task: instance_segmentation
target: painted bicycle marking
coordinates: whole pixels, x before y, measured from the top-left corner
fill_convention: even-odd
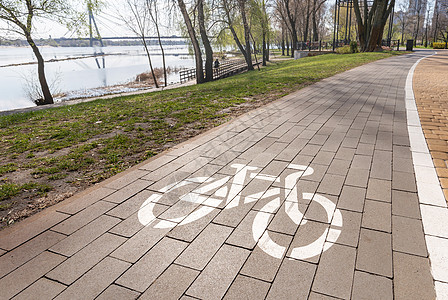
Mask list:
[[[256,172],[259,168],[241,164],[234,164],[230,166],[235,169],[235,174],[229,186],[225,185],[230,181],[231,176],[226,176],[220,179],[205,177],[195,177],[170,184],[159,190],[160,194],[153,194],[142,204],[138,212],[138,220],[145,226],[151,225],[155,228],[172,228],[178,225],[185,225],[196,221],[210,213],[224,202],[224,210],[233,209],[241,205],[265,199],[271,199],[255,216],[252,228],[252,237],[257,242],[257,246],[272,257],[279,258],[284,257],[288,247],[280,245],[272,240],[267,229],[271,215],[281,208],[281,189],[277,187],[272,187],[266,191],[262,191],[246,196],[240,196],[247,178],[280,183],[281,177]],[[299,197],[310,202],[314,201],[324,209],[329,226],[319,237],[309,244],[291,249],[289,256],[298,259],[306,259],[320,254],[330,248],[338,238],[341,233],[343,222],[342,214],[333,202],[320,194],[306,193],[298,194],[296,184],[301,177],[312,175],[314,171],[311,167],[293,164],[289,164],[287,168],[294,172],[285,177],[284,188],[290,192],[284,203],[285,212],[292,222],[299,226],[306,224],[307,220],[299,208]],[[160,221],[154,213],[156,205],[164,195],[190,184],[201,184],[197,188],[178,197],[180,201],[202,204],[198,209],[187,215],[174,218],[170,218]],[[215,190],[211,197],[205,194]],[[327,237],[332,238],[330,242]]]

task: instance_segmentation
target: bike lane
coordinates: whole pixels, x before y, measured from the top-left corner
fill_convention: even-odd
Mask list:
[[[179,146],[0,233],[0,299],[16,298],[101,299],[190,299],[434,299],[436,295],[423,228],[413,162],[408,126],[419,127],[409,119],[409,71],[417,60],[431,53],[420,51],[413,54],[390,58],[362,66],[324,80],[238,118]]]

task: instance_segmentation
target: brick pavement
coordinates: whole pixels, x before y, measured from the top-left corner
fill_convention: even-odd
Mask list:
[[[426,243],[433,243],[433,234],[425,239],[410,144],[405,99],[405,87],[409,69],[426,52],[419,52],[410,55],[395,57],[362,66],[322,81],[248,113],[108,180],[103,183],[0,232],[0,299],[137,299],[264,299],[435,299],[435,292]],[[431,258],[433,263],[443,264],[443,256]],[[442,276],[435,284],[445,286]],[[442,227],[434,229],[444,234]]]
[[[447,100],[448,96],[448,87],[447,83],[448,73],[448,51],[444,50],[438,50],[438,54],[422,61],[417,67],[413,81],[416,100],[422,126],[428,146],[442,186],[446,199],[448,199],[448,108]]]

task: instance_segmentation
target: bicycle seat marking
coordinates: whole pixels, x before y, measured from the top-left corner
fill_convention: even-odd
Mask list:
[[[324,210],[326,214],[325,218],[329,225],[320,236],[308,244],[290,249],[288,257],[299,259],[306,259],[316,256],[329,249],[337,240],[340,236],[343,224],[342,214],[333,202],[322,195],[310,193],[304,193],[300,195],[297,191],[297,182],[302,177],[311,175],[315,172],[311,167],[293,164],[289,164],[287,168],[293,172],[283,179],[279,176],[257,173],[258,168],[242,164],[234,164],[230,166],[235,169],[235,175],[229,185],[232,176],[225,176],[220,179],[205,177],[194,177],[170,184],[162,188],[148,198],[141,206],[138,212],[138,218],[141,224],[145,226],[151,225],[155,228],[171,228],[192,223],[207,215],[221,205],[224,210],[235,209],[239,206],[258,201],[268,201],[254,217],[252,229],[252,236],[259,248],[269,255],[276,258],[282,258],[288,252],[288,245],[278,245],[269,235],[268,228],[272,215],[279,211],[283,203],[281,199],[284,199],[284,206],[285,212],[289,219],[297,225],[299,231],[303,225],[307,224],[307,220],[299,208],[299,199],[319,204]],[[154,212],[157,203],[167,194],[191,184],[200,184],[197,188],[178,197],[181,203],[197,204],[199,208],[186,215],[162,220],[157,218]],[[284,190],[289,192],[288,196],[281,198],[281,189],[277,186],[246,196],[241,196],[245,181],[249,180],[261,180],[284,184]]]

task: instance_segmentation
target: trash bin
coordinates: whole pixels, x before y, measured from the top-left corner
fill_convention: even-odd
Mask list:
[[[414,40],[410,39],[412,40],[407,40],[406,45],[406,51],[413,51]]]

